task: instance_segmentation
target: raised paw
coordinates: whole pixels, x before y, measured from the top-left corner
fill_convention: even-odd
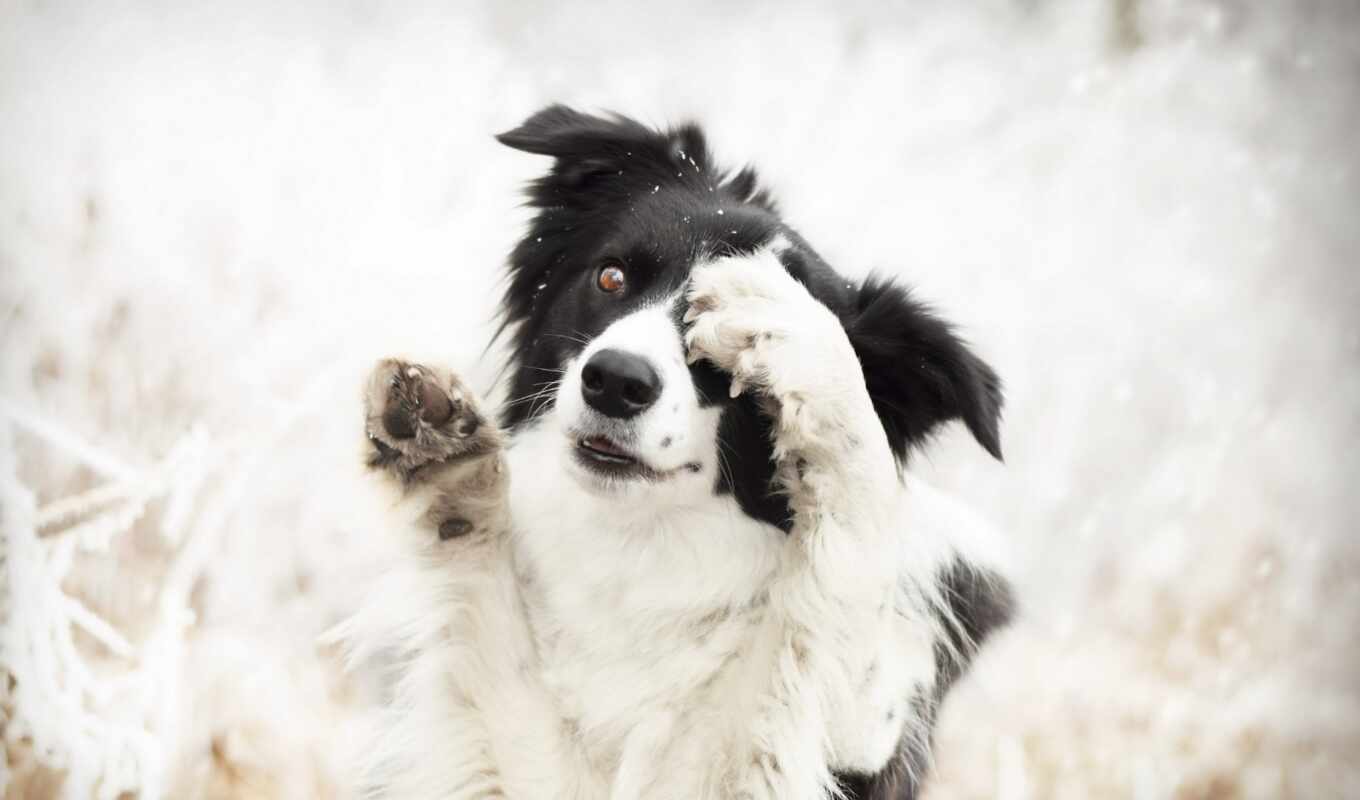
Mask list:
[[[371,374],[365,390],[365,432],[374,449],[368,461],[373,468],[392,468],[406,480],[439,466],[492,452],[500,445],[500,434],[481,412],[476,397],[448,370],[392,359],[380,361]]]
[[[718,259],[694,269],[687,295],[685,345],[689,363],[705,360],[731,375],[731,397],[750,392],[772,421],[777,478],[788,495],[796,517],[813,519],[828,497],[856,497],[847,487],[872,485],[875,492],[896,480],[891,453],[871,400],[858,357],[839,318],[790,275],[773,253]]]
[[[809,392],[827,383],[845,379],[862,381],[854,352],[840,323],[827,307],[817,301],[792,277],[773,254],[763,254],[719,259],[694,269],[687,295],[688,309],[684,315],[686,352],[689,363],[706,360],[730,374],[733,399],[751,388],[781,401],[788,394]]]

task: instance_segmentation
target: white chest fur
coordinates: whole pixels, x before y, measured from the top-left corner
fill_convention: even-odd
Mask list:
[[[559,436],[539,429],[520,436],[509,453],[515,565],[546,684],[590,759],[605,767],[616,760],[626,738],[640,722],[681,706],[705,690],[713,676],[739,652],[762,608],[762,595],[785,550],[785,533],[742,514],[731,496],[714,496],[678,503],[659,502],[654,486],[647,503],[632,503],[628,495],[587,491],[570,478],[560,462],[568,457]]]

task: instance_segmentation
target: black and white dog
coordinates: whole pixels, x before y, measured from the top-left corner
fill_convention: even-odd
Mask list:
[[[368,605],[359,620],[398,632],[405,659],[366,771],[370,789],[389,797],[634,798],[911,798],[924,777],[935,708],[983,638],[1010,616],[1010,593],[996,566],[977,549],[974,520],[900,472],[908,453],[947,420],[961,419],[984,449],[999,458],[1000,381],[939,319],[890,280],[846,281],[785,224],[750,169],[727,174],[714,166],[699,128],[655,130],[623,117],[599,117],[553,105],[498,138],[508,146],[555,159],[528,193],[537,215],[511,257],[503,320],[511,339],[511,393],[496,423],[458,377],[438,367],[397,360],[379,363],[366,388],[368,467],[390,496],[380,523],[405,543],[404,569]]]

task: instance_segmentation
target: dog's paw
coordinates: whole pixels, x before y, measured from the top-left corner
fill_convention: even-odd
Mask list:
[[[464,386],[459,378],[448,370],[387,358],[377,364],[369,378],[365,393],[365,433],[373,449],[368,461],[370,467],[391,469],[406,480],[411,480],[437,466],[488,453],[499,447],[500,433],[484,415],[474,394]]]
[[[840,322],[828,308],[813,298],[804,286],[794,279],[772,253],[753,256],[720,259],[694,269],[687,295],[688,307],[683,319],[688,326],[685,341],[689,364],[704,359],[732,375],[730,394],[734,398],[749,390],[760,392],[783,404],[801,402],[816,394],[835,394],[847,383],[864,387],[856,356]]]
[[[873,406],[858,358],[839,319],[792,277],[773,254],[720,259],[695,269],[687,295],[685,346],[689,363],[705,359],[731,375],[731,397],[752,391],[774,423],[773,447],[778,479],[789,496],[794,513],[812,515],[831,498],[851,497],[855,491],[885,491],[896,475],[887,441]]]

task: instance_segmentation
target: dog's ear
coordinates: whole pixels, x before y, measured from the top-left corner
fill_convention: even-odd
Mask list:
[[[554,157],[556,161],[551,174],[534,186],[536,194],[554,194],[561,189],[577,190],[632,172],[631,178],[661,183],[690,179],[704,174],[710,165],[705,137],[697,126],[688,124],[660,132],[622,115],[594,116],[560,104],[547,107],[534,114],[518,127],[500,134],[496,138],[505,145],[526,152]]]
[[[908,290],[888,280],[871,276],[858,288],[853,308],[845,321],[847,333],[861,363],[869,392],[897,460],[904,461],[910,449],[925,443],[940,423],[960,418],[983,448],[1000,461],[1002,457],[999,430],[1002,401],[1001,382],[993,370],[972,352],[930,308],[912,298]]]
[[[532,115],[516,128],[497,135],[497,140],[509,147],[530,153],[560,157],[584,154],[593,149],[598,139],[614,132],[619,125],[618,120],[611,120],[586,114],[561,104],[555,104],[544,108]]]

